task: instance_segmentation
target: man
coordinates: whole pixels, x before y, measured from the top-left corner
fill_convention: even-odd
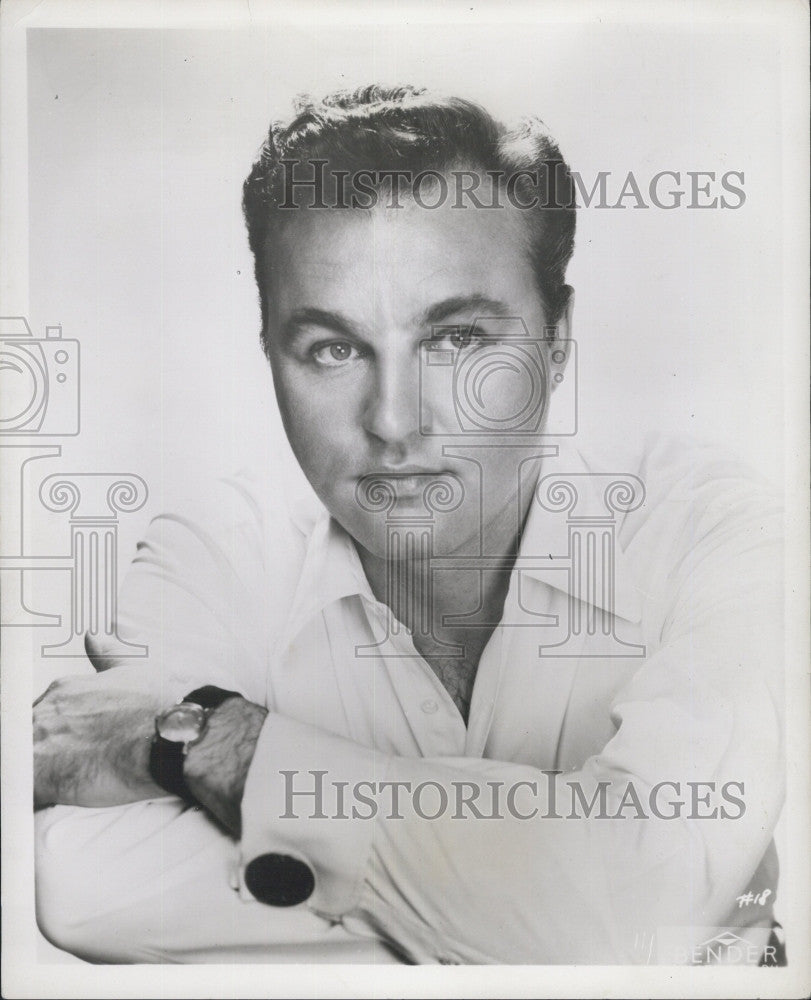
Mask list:
[[[88,653],[100,673],[53,684],[34,707],[38,911],[41,929],[56,944],[92,961],[359,961],[559,963],[722,961],[729,928],[748,962],[776,960],[769,938],[777,874],[772,836],[783,796],[779,511],[763,486],[735,464],[704,449],[651,440],[642,455],[594,460],[566,443],[567,414],[555,413],[573,377],[572,292],[564,280],[575,234],[569,167],[538,120],[507,130],[475,105],[413,90],[371,88],[302,105],[289,125],[275,125],[245,186],[244,204],[262,309],[262,334],[289,443],[323,508],[314,516],[283,494],[284,471],[243,474],[152,523],[120,595],[120,635],[149,645],[149,666],[116,665],[97,637],[88,636]]]

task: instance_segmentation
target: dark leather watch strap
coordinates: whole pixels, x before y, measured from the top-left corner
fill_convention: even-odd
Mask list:
[[[149,767],[151,776],[156,783],[163,789],[192,803],[194,799],[186,783],[183,772],[184,754],[184,743],[168,740],[156,733],[151,743]]]
[[[238,692],[222,689],[213,685],[206,685],[193,691],[183,698],[183,702],[191,702],[199,705],[210,712],[231,697],[241,697]]]
[[[183,771],[184,759],[184,746],[182,742],[168,740],[156,733],[151,743],[149,765],[150,773],[154,781],[163,789],[182,798],[190,803],[196,802],[186,783]],[[229,698],[241,696],[236,692],[222,689],[212,685],[206,685],[193,691],[181,700],[196,704],[210,712]]]

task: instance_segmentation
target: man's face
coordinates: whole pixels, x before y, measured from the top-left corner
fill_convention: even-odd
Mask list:
[[[519,209],[488,210],[441,208],[429,211],[408,200],[400,209],[298,211],[288,220],[273,245],[269,350],[277,395],[288,437],[306,476],[331,514],[370,554],[385,556],[386,514],[360,499],[367,476],[382,477],[396,496],[396,514],[406,517],[424,512],[424,488],[432,479],[450,481],[461,504],[451,513],[435,515],[435,550],[444,554],[474,551],[481,531],[487,539],[516,531],[519,477],[527,481],[539,470],[537,464],[522,462],[528,451],[505,446],[539,444],[541,427],[530,419],[519,435],[512,433],[511,414],[543,407],[549,388],[549,346],[544,339],[545,315],[528,259],[525,222]],[[515,348],[505,348],[517,333],[524,336],[516,361]],[[482,413],[488,433],[475,420]],[[450,445],[456,454],[442,453]]]

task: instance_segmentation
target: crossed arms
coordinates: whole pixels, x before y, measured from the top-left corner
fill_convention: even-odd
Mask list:
[[[731,824],[681,818],[663,822],[545,819],[534,823],[510,815],[491,821],[426,820],[406,810],[401,818],[313,820],[308,809],[288,818],[282,772],[330,770],[329,796],[361,781],[536,784],[544,797],[550,786],[535,766],[483,758],[416,757],[384,752],[262,706],[261,684],[245,679],[244,698],[227,701],[211,715],[209,731],[187,758],[188,782],[206,812],[184,810],[152,784],[146,764],[155,715],[202,682],[234,688],[233,654],[218,656],[235,638],[180,636],[177,654],[159,645],[153,667],[126,666],[58,682],[35,706],[36,802],[61,804],[41,811],[38,874],[41,925],[58,942],[94,960],[216,960],[223,950],[273,961],[279,942],[302,950],[315,942],[325,955],[339,930],[342,949],[382,941],[404,959],[417,962],[636,962],[650,959],[639,938],[663,928],[722,925],[766,854],[783,796],[779,651],[764,624],[778,611],[752,583],[763,556],[749,538],[732,543],[735,532],[706,532],[693,548],[708,552],[694,563],[671,604],[664,642],[614,697],[610,710],[617,735],[565,779],[578,782],[589,798],[603,780],[622,787],[630,776],[643,796],[660,780],[744,780],[750,810]],[[182,941],[166,919],[158,932],[153,925],[157,899],[143,888],[112,907],[127,940],[97,942],[111,920],[111,902],[65,872],[65,854],[84,837],[115,872],[130,865],[160,885],[160,912],[179,914],[192,907],[197,884],[205,880],[217,911],[185,921]],[[315,869],[316,890],[304,906],[283,912],[254,901],[240,875],[249,860],[270,850],[301,857]],[[168,591],[179,603],[199,600],[173,580],[157,602],[156,620],[164,621]],[[66,923],[65,908],[85,901],[81,917]],[[190,546],[197,544],[187,525],[173,523]],[[140,832],[139,824],[160,830],[159,844]],[[375,944],[362,961],[392,954]],[[169,872],[159,869],[175,851],[178,864]],[[155,579],[142,574],[137,586],[155,589]],[[336,816],[340,804],[328,799],[323,812]],[[736,573],[729,572],[728,546],[734,546]],[[184,564],[184,551],[176,551],[172,562]],[[222,581],[219,562],[210,575]]]

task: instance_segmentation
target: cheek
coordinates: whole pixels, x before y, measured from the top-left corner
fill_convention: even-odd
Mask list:
[[[473,434],[479,431],[489,435],[504,434],[506,444],[512,440],[520,440],[540,428],[547,402],[548,386],[545,360],[538,344],[524,344],[487,347],[460,358],[454,366],[436,365],[424,369],[421,389],[423,410],[429,409],[436,433],[461,431]]]
[[[464,395],[464,401],[472,414],[480,413],[484,426],[502,429],[508,437],[511,431],[523,433],[539,425],[546,404],[547,382],[544,361],[539,351],[498,351],[470,367],[467,378],[459,381],[458,388]]]
[[[521,438],[520,447],[516,447],[516,438],[507,436],[490,439],[494,447],[482,449],[478,456],[480,464],[480,496],[474,498],[481,501],[483,517],[497,512],[510,517],[518,514],[518,506],[531,495],[533,478],[538,474],[541,449],[544,439],[532,437]]]
[[[297,364],[275,364],[273,372],[277,399],[287,435],[294,452],[311,482],[327,482],[333,468],[346,464],[345,456],[348,451],[357,452],[359,386],[348,387],[306,375]]]

